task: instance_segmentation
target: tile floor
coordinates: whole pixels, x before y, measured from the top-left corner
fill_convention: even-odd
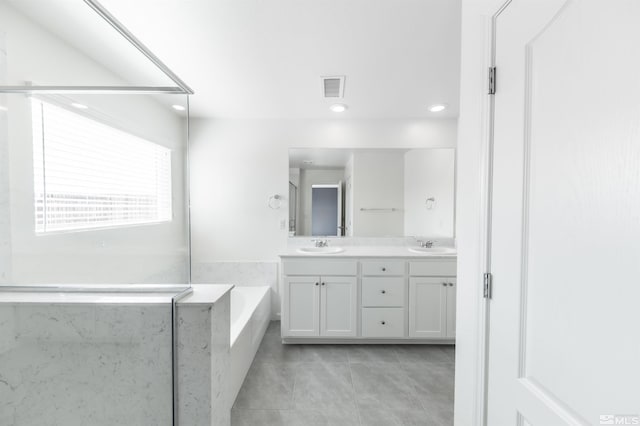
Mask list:
[[[272,321],[232,409],[232,426],[315,426],[319,425],[352,426],[382,426],[405,425],[445,426],[453,424],[454,346],[434,345],[282,345],[280,339],[280,323]]]

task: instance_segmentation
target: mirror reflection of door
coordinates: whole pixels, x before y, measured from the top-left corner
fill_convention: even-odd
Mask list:
[[[344,235],[343,217],[342,186],[342,181],[335,184],[312,185],[311,216],[311,228],[313,236],[340,236]]]
[[[293,183],[289,181],[289,231],[290,235],[295,235],[297,219],[297,193],[298,187]]]

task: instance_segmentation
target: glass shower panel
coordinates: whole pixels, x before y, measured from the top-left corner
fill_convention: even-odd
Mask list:
[[[164,87],[175,86],[174,82],[116,30],[99,14],[84,1],[52,0],[0,0],[0,27],[5,32],[7,52],[10,58],[7,85],[21,86],[27,84],[38,86],[157,86]]]
[[[90,7],[91,1],[0,0],[0,425],[172,425],[174,420],[175,380],[174,352],[176,335],[173,321],[174,301],[190,289],[186,167],[187,162],[188,94]]]
[[[3,184],[8,201],[2,205],[10,223],[3,223],[5,258],[10,254],[10,262],[2,262],[3,282],[14,284],[73,283],[185,283],[189,281],[185,174],[186,114],[173,109],[171,105],[186,105],[186,97],[178,95],[35,94],[29,96],[20,94],[4,95],[6,108],[3,114],[8,130],[3,152]]]

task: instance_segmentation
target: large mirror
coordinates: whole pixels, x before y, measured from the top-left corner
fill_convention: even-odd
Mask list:
[[[331,149],[297,148],[289,150],[289,233],[290,237],[301,236],[392,237],[415,236],[435,238],[454,238],[455,200],[455,148],[391,149]]]

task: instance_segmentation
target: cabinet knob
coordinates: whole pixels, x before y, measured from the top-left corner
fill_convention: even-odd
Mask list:
[[[453,283],[449,283],[449,286],[452,287],[453,287],[454,284]]]
[[[386,270],[386,268],[384,267],[382,267],[382,271],[385,272]]]
[[[316,281],[315,286],[318,286],[320,284],[317,282]]]
[[[383,294],[386,294],[386,290],[381,290],[382,295]]]
[[[325,282],[322,282],[321,285],[324,286],[325,286]]]
[[[442,285],[446,287],[447,285],[447,283],[442,283]]]
[[[384,325],[387,323],[385,321],[381,321],[381,324]]]

